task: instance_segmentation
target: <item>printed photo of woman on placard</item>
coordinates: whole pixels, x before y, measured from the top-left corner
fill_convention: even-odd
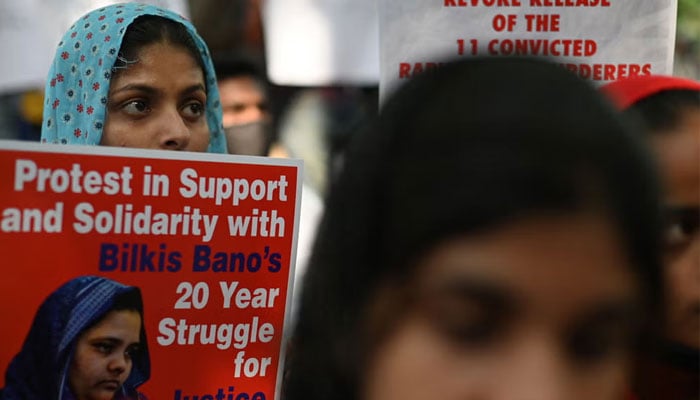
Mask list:
[[[7,367],[5,378],[6,386],[0,390],[0,400],[43,400],[47,399],[80,400],[145,399],[143,395],[137,391],[138,387],[150,378],[150,363],[143,320],[143,304],[140,289],[101,277],[81,276],[68,281],[48,296],[39,308],[22,348]]]

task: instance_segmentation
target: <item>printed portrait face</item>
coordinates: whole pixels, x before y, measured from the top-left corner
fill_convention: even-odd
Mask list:
[[[77,341],[69,372],[69,385],[77,400],[111,400],[129,376],[133,363],[132,357],[140,350],[140,342],[141,318],[139,313],[134,310],[110,311],[101,321],[81,334]]]
[[[106,119],[101,144],[111,146],[156,149],[195,151],[203,152],[208,149],[210,134],[205,111],[207,97],[204,73],[187,50],[167,43],[154,43],[141,49],[135,61],[126,67],[115,72],[110,84]]]
[[[409,295],[415,298],[407,312],[401,315],[378,343],[370,358],[364,382],[364,398],[368,400],[421,399],[621,399],[626,386],[637,297],[637,287],[631,266],[618,236],[607,220],[596,214],[576,214],[571,216],[548,216],[524,219],[472,236],[459,236],[438,244],[420,262]],[[376,301],[383,302],[380,293]]]
[[[665,186],[665,201],[668,217],[665,231],[666,257],[664,270],[666,290],[668,294],[666,314],[668,319],[666,328],[668,337],[693,348],[700,348],[700,232],[699,228],[700,216],[700,108],[688,108],[681,114],[678,125],[672,131],[659,133],[653,136],[653,148],[657,153]]]

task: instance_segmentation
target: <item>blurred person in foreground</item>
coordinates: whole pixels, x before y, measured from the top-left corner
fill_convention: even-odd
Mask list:
[[[372,128],[355,137],[338,180],[332,186],[304,285],[298,324],[292,339],[283,394],[285,400],[358,399],[370,400],[415,399],[605,400],[625,398],[643,316],[653,314],[659,304],[659,200],[650,158],[624,122],[593,87],[557,65],[541,60],[501,58],[474,58],[445,64],[441,69],[415,77],[390,97]]]
[[[41,141],[58,144],[101,145],[123,147],[225,153],[226,143],[221,120],[221,109],[212,62],[206,45],[191,23],[176,13],[159,7],[136,3],[122,3],[93,10],[76,21],[65,33],[58,45],[45,87]]]
[[[700,82],[685,78],[661,75],[652,75],[617,81],[604,86],[600,89],[611,98],[617,106],[632,118],[640,120],[647,128],[649,142],[657,158],[665,191],[664,262],[663,275],[666,295],[664,319],[655,333],[658,340],[651,356],[642,360],[637,392],[640,399],[693,400],[700,399],[700,157]]]

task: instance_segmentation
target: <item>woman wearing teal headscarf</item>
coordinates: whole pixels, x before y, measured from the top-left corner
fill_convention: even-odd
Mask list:
[[[65,34],[58,46],[45,88],[45,101],[41,136],[42,142],[68,144],[103,145],[226,153],[226,142],[223,134],[219,96],[211,58],[206,45],[191,23],[173,12],[153,6],[135,3],[123,3],[94,10],[79,19]]]

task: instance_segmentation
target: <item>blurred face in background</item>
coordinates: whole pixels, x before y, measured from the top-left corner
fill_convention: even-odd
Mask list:
[[[700,108],[689,108],[683,112],[675,129],[652,136],[653,150],[657,153],[665,186],[665,201],[668,218],[665,233],[666,251],[665,276],[666,290],[668,294],[666,311],[667,319],[666,334],[670,339],[694,348],[700,348],[700,232],[698,228],[700,217]]]
[[[266,119],[269,118],[267,99],[264,90],[258,82],[253,78],[249,76],[238,76],[221,79],[218,83],[223,111],[223,126],[239,125]]]
[[[263,87],[256,79],[250,76],[242,75],[220,79],[218,84],[223,112],[223,124],[227,136],[228,150],[230,154],[237,154],[265,156],[269,148],[271,137],[271,118],[269,113],[267,96]]]
[[[637,287],[632,267],[618,235],[605,217],[591,212],[571,215],[534,217],[518,220],[476,235],[458,236],[437,244],[420,262],[408,291],[408,302],[395,302],[398,307],[409,308],[400,314],[391,306],[391,290],[380,291],[370,313],[373,325],[399,315],[373,348],[364,379],[363,398],[367,400],[419,399],[600,400],[623,398],[627,382],[632,339],[636,318]]]

